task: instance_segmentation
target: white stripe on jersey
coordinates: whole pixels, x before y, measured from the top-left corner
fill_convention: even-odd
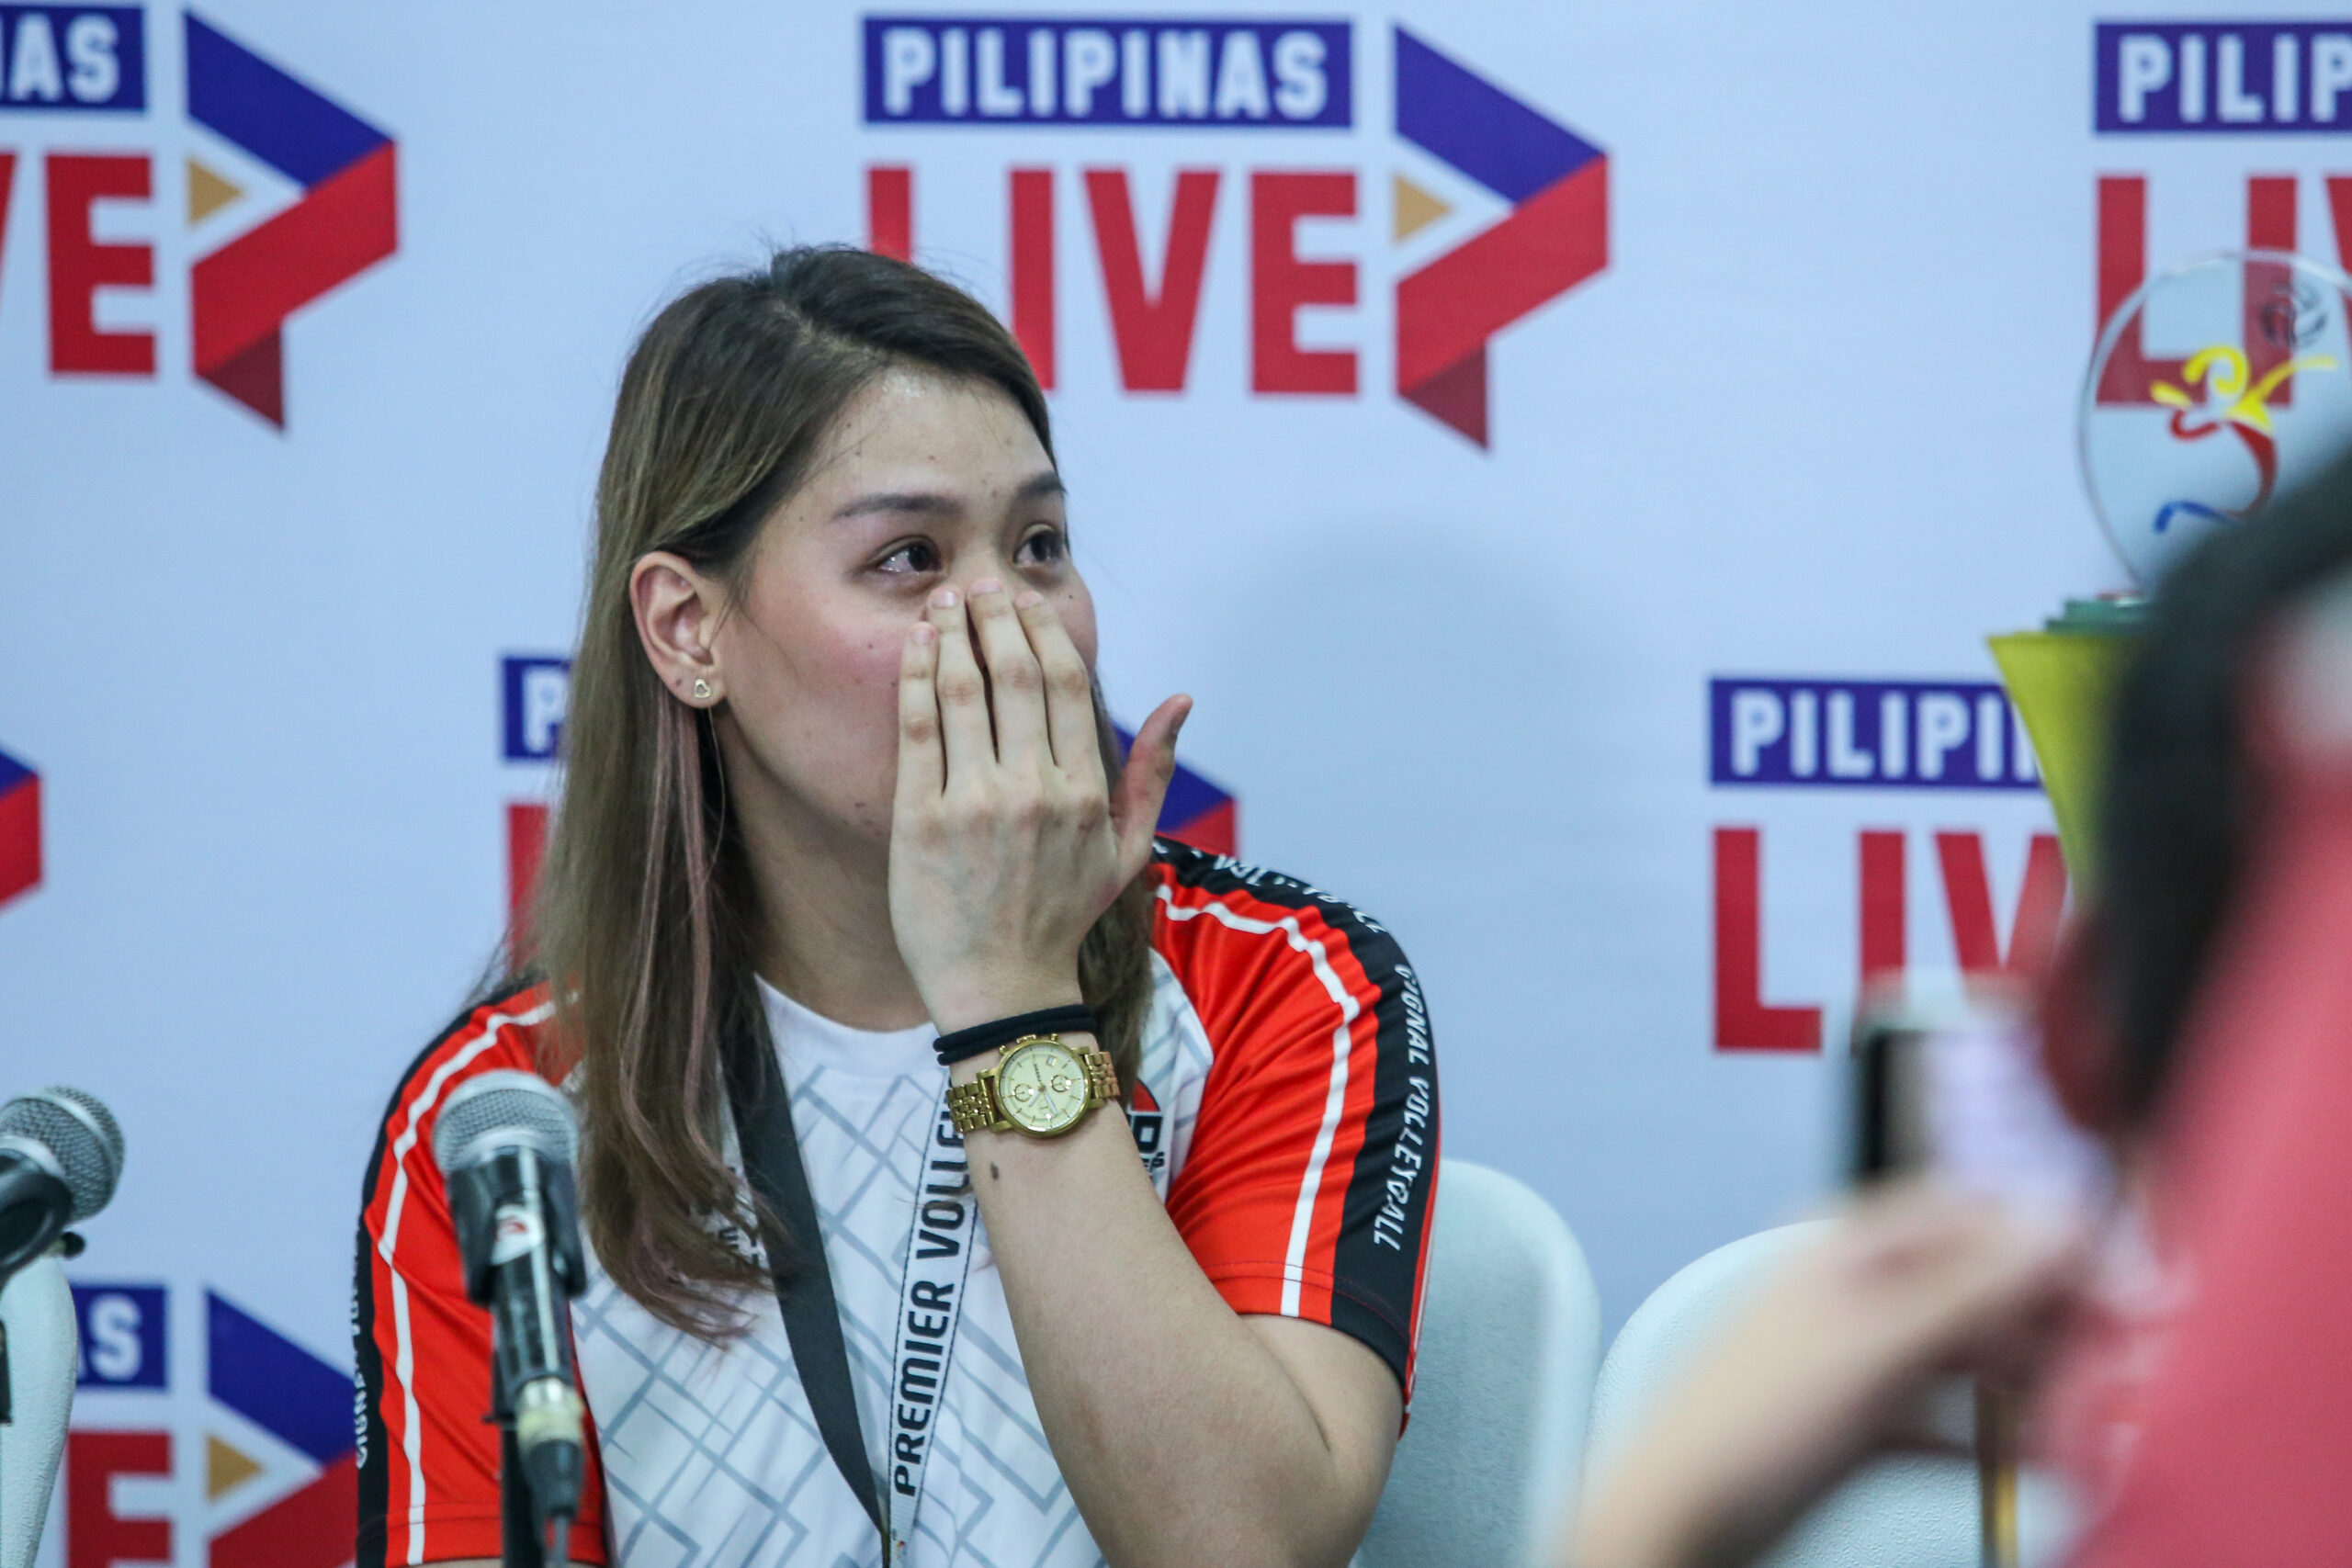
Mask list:
[[[553,1014],[553,1002],[519,1013],[494,1013],[484,1021],[481,1034],[433,1072],[418,1094],[407,1103],[407,1125],[390,1147],[396,1168],[379,1252],[390,1275],[396,1342],[395,1374],[401,1383],[405,1427],[401,1444],[410,1479],[409,1564],[424,1563],[425,1494],[421,1454],[421,1414],[413,1382],[413,1350],[406,1281],[392,1259],[409,1183],[404,1160],[418,1141],[421,1117],[432,1109],[450,1078],[496,1043],[500,1031],[510,1024],[535,1025]]]
[[[1238,915],[1220,902],[1187,907],[1175,904],[1169,886],[1161,886],[1157,892],[1170,919],[1184,920],[1206,912],[1229,928],[1256,935],[1285,931],[1290,947],[1306,955],[1317,977],[1339,1008],[1342,1017],[1333,1034],[1333,1060],[1322,1120],[1305,1170],[1286,1250],[1281,1310],[1283,1316],[1299,1316],[1314,1206],[1320,1191],[1325,1167],[1343,1112],[1352,1044],[1351,1027],[1362,1007],[1331,969],[1325,946],[1305,938],[1295,915],[1272,923]]]

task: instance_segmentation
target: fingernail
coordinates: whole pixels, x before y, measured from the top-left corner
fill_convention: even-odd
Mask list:
[[[1034,590],[1026,590],[1015,596],[1013,602],[1016,607],[1023,609],[1032,608],[1044,603],[1045,597],[1041,592]]]
[[[936,628],[927,622],[919,622],[912,627],[912,639],[917,646],[926,648],[936,642],[938,634]]]
[[[1001,592],[1003,586],[1001,581],[991,577],[983,577],[973,581],[970,586],[970,591],[974,595]]]
[[[950,587],[943,587],[935,592],[932,598],[932,603],[934,607],[944,609],[952,609],[957,606],[959,600],[956,591]]]

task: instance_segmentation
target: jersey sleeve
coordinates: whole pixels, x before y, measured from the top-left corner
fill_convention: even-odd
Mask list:
[[[1208,1278],[1236,1312],[1322,1322],[1362,1341],[1385,1359],[1408,1398],[1439,1148],[1437,1078],[1428,1019],[1418,979],[1392,935],[1363,913],[1295,880],[1166,843],[1157,864],[1157,945],[1183,986],[1211,1044],[1212,1057],[1188,1151],[1169,1191],[1170,1215]]]
[[[354,1317],[360,1451],[356,1568],[501,1557],[500,1429],[490,1424],[492,1328],[488,1310],[467,1298],[447,1193],[431,1147],[437,1110],[464,1079],[489,1069],[533,1067],[530,1028],[546,1016],[545,1005],[529,992],[475,1009],[417,1059],[392,1098],[366,1177],[356,1248]],[[605,1564],[603,1478],[593,1435],[570,1554],[575,1563]]]

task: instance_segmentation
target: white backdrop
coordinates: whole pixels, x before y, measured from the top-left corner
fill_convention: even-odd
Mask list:
[[[2154,134],[2095,131],[2094,10],[2041,0],[1933,12],[1861,4],[1438,5],[1262,14],[1349,24],[1348,124],[1310,130],[1247,120],[1165,125],[865,124],[859,11],[845,5],[416,5],[367,13],[266,0],[209,0],[203,20],[389,137],[397,151],[397,249],[340,281],[335,248],[372,209],[313,207],[326,233],[263,253],[261,295],[316,255],[321,296],[285,322],[283,428],[225,393],[191,268],[344,175],[277,167],[188,105],[187,28],[174,5],[111,14],[144,48],[143,106],[90,108],[46,93],[35,10],[62,51],[83,7],[0,7],[0,153],[16,152],[0,256],[0,751],[40,775],[42,879],[0,907],[0,1093],[63,1079],[105,1097],[130,1134],[128,1178],[75,1270],[103,1311],[80,1422],[130,1438],[75,1450],[90,1482],[70,1562],[93,1568],[150,1517],[175,1562],[337,1563],[338,1441],[318,1409],[273,1415],[271,1355],[347,1370],[346,1303],[357,1186],[385,1094],[482,969],[504,917],[506,804],[544,795],[547,768],[501,755],[500,659],[563,650],[573,628],[593,473],[626,344],[671,292],[775,241],[865,240],[869,165],[910,169],[915,254],[1005,308],[1009,170],[1050,169],[1056,217],[1057,422],[1114,709],[1132,719],[1172,689],[1197,696],[1185,760],[1238,797],[1241,851],[1357,901],[1396,931],[1426,979],[1442,1056],[1446,1150],[1517,1174],[1561,1208],[1592,1256],[1612,1323],[1682,1261],[1801,1209],[1831,1179],[1838,1135],[1824,1053],[1718,1049],[1724,908],[1716,829],[1754,828],[1761,856],[1759,1004],[1823,1009],[1787,1043],[1836,1042],[1858,975],[1860,831],[1899,831],[1909,962],[1949,966],[1960,951],[1938,829],[1976,835],[2003,942],[2048,810],[2032,788],[1901,787],[1711,784],[1710,680],[1811,681],[1825,705],[1857,682],[1990,681],[1982,638],[2120,581],[2074,470],[2073,412],[2095,322],[2099,177],[2143,177],[2151,264],[2244,243],[2249,174],[2294,176],[2302,250],[2338,260],[2323,175],[2352,170],[2342,141],[2236,120]],[[1606,266],[1494,333],[1483,448],[1394,391],[1396,280],[1506,217],[1509,201],[1397,133],[1392,65],[1398,28],[1607,155]],[[1357,355],[1354,395],[1252,393],[1252,175],[1329,171],[1351,181],[1357,216],[1302,223],[1299,254],[1353,266],[1357,303],[1302,311],[1300,342]],[[1123,389],[1084,170],[1124,170],[1156,288],[1179,169],[1219,171],[1183,389]],[[54,370],[90,235],[152,251],[153,284],[99,290],[96,328],[153,335],[153,373]],[[58,214],[58,152],[143,160],[151,194]],[[1398,175],[1450,211],[1398,243]],[[2240,55],[2239,106],[2276,70],[2267,30]],[[1171,1],[1113,27],[1236,13]],[[1853,743],[1887,764],[1871,695]],[[1598,241],[1589,223],[1543,233],[1537,248]]]

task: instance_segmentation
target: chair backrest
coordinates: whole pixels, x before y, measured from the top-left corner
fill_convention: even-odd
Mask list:
[[[1662,1395],[1773,1266],[1826,1226],[1823,1221],[1770,1229],[1721,1247],[1682,1268],[1658,1287],[1626,1321],[1610,1347],[1596,1382],[1588,1451],[1587,1482],[1596,1481]]]
[[[0,1322],[6,1325],[11,1391],[11,1421],[0,1427],[0,1568],[29,1568],[37,1552],[63,1447],[78,1362],[78,1337],[71,1292],[59,1258],[51,1253],[21,1269],[0,1293]]]
[[[1368,1537],[1356,1560],[1363,1568],[1428,1568],[1433,1564],[1479,1564],[1483,1568],[1521,1568],[1542,1562],[1574,1500],[1600,1339],[1599,1300],[1582,1249],[1558,1214],[1529,1188],[1494,1169],[1450,1158],[1442,1163],[1425,1284],[1413,1409]]]
[[[1971,1440],[1973,1416],[1967,1384],[1956,1382],[1937,1390],[1919,1424],[1939,1439],[1963,1446],[1962,1453],[1907,1453],[1873,1461],[1857,1471],[1801,1519],[1763,1561],[1770,1568],[1979,1568],[1982,1561],[1977,1472],[1964,1447]],[[1711,1252],[1672,1276],[1629,1318],[1607,1354],[1596,1387],[1588,1450],[1587,1483],[1604,1483],[1607,1470],[1657,1401],[1771,1268],[1826,1228],[1826,1222],[1811,1222],[1758,1233]],[[2021,1559],[2028,1563],[2055,1562],[2071,1529],[2065,1495],[2050,1476],[2029,1472],[2020,1484]]]

